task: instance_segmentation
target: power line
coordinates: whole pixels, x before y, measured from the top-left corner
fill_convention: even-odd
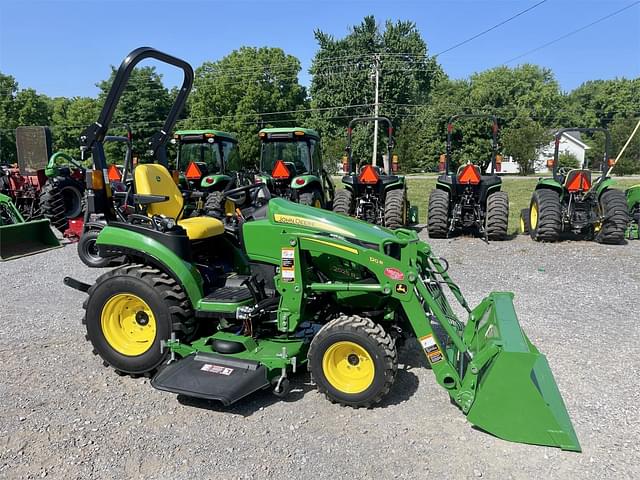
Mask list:
[[[481,36],[486,34],[524,14],[532,10],[542,4],[548,0],[543,0],[527,8],[491,27],[448,48],[433,55],[433,57],[436,57],[455,49],[472,41]]]
[[[568,33],[563,35],[532,49],[527,51],[504,62],[500,65],[505,65],[549,46],[584,30],[588,28],[612,17],[636,5],[640,4],[640,0],[633,3],[613,12],[590,23]]]

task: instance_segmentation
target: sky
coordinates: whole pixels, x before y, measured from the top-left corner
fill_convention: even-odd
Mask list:
[[[311,82],[307,70],[318,47],[313,34],[316,28],[338,37],[346,35],[350,26],[360,23],[365,15],[373,14],[381,24],[387,19],[415,21],[431,54],[444,50],[536,4],[541,0],[397,1],[358,0],[326,1],[241,0],[229,1],[97,0],[69,1],[0,0],[0,72],[14,76],[22,89],[30,87],[50,96],[94,96],[99,92],[95,84],[110,75],[110,65],[118,66],[128,52],[139,46],[150,46],[187,60],[196,68],[204,61],[216,61],[242,45],[279,47],[300,59],[302,66],[300,81],[307,86]],[[535,63],[552,69],[563,90],[570,91],[589,79],[640,78],[640,3],[635,0],[547,0],[525,14],[466,44],[437,57],[449,77],[460,78],[496,66],[628,5],[637,4],[622,13],[509,64]],[[169,67],[158,66],[166,85],[173,86],[181,82],[181,74]]]

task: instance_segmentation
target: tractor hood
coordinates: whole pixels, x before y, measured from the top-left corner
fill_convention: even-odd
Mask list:
[[[303,230],[307,230],[311,233],[327,233],[351,239],[356,239],[360,242],[367,244],[381,245],[386,241],[398,242],[398,238],[390,230],[339,214],[329,211],[284,200],[276,197],[269,202],[269,220],[273,224],[291,225]]]

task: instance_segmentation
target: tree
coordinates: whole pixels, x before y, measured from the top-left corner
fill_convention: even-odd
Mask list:
[[[533,173],[535,160],[541,147],[547,144],[551,140],[551,135],[545,127],[531,118],[522,116],[517,118],[507,127],[502,132],[501,138],[502,142],[503,150],[505,154],[510,156],[520,165],[520,173],[523,175]]]
[[[97,100],[89,97],[76,97],[68,98],[61,97],[53,99],[52,128],[54,150],[59,151],[63,151],[75,158],[79,157],[79,136],[86,127],[95,122],[98,117],[100,105]]]
[[[610,125],[610,131],[612,139],[612,146],[611,157],[615,158],[621,150],[631,134],[639,119],[640,118],[629,116],[616,118]],[[612,172],[619,175],[624,175],[640,173],[640,132],[637,132],[618,162]]]
[[[559,168],[571,169],[575,169],[580,167],[578,158],[571,152],[566,151],[559,154],[558,163]]]
[[[17,124],[17,108],[15,96],[18,90],[18,84],[12,76],[0,73],[0,163],[14,163],[16,160],[15,140],[14,131]]]
[[[266,47],[243,47],[215,62],[205,62],[195,70],[194,90],[189,102],[190,115],[188,119],[181,123],[192,128],[214,128],[237,133],[243,160],[256,163],[259,156],[258,130],[268,126],[292,126],[305,117],[303,111],[306,107],[306,90],[298,81],[298,75],[301,68],[299,60],[294,56],[286,54],[282,49]],[[268,112],[289,112],[291,113],[272,114]]]
[[[390,116],[399,131],[402,126],[402,116],[414,113],[414,105],[424,104],[430,100],[433,87],[445,76],[435,59],[427,55],[427,47],[414,23],[406,21],[386,22],[383,29],[377,25],[374,16],[366,16],[360,25],[353,26],[344,38],[338,39],[319,30],[314,32],[319,48],[312,62],[311,104],[315,111],[312,118],[313,125],[322,131],[325,139],[325,157],[340,157],[341,151],[327,151],[326,146],[341,144],[334,138],[344,138],[344,129],[351,118],[361,115],[372,115],[374,110],[375,89],[371,74],[374,64],[378,63],[380,71],[380,114]],[[371,126],[364,134],[363,127],[354,132],[354,156],[362,158],[371,153]],[[385,142],[385,135],[381,133],[379,140]],[[379,153],[384,151],[379,144]]]

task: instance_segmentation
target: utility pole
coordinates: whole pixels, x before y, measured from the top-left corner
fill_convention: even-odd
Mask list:
[[[374,116],[378,118],[379,112],[379,84],[380,62],[380,58],[379,54],[374,54],[374,64],[373,64],[375,79],[375,93]],[[374,123],[374,131],[373,152],[372,165],[377,166],[377,155],[378,133],[378,120],[376,119]]]

